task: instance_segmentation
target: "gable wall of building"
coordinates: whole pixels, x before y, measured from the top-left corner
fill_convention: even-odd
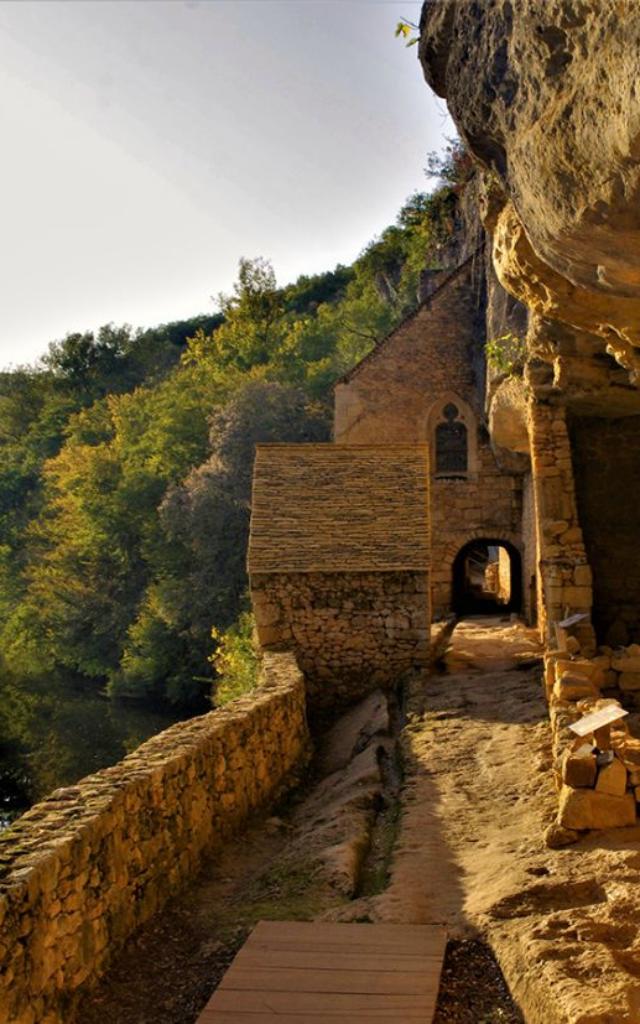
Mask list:
[[[417,442],[426,440],[427,420],[432,404],[448,392],[456,394],[470,405],[478,416],[482,415],[484,383],[473,371],[475,350],[481,343],[478,338],[478,298],[474,283],[473,267],[471,263],[450,278],[435,295],[360,364],[356,371],[335,387],[334,439],[338,443],[366,443]]]
[[[338,444],[409,442],[428,442],[431,450],[432,613],[436,619],[452,611],[453,561],[462,547],[472,539],[506,540],[522,554],[524,564],[532,563],[532,554],[524,550],[522,530],[523,508],[523,476],[503,471],[495,459],[484,424],[484,381],[478,371],[484,338],[479,320],[479,297],[472,260],[451,275],[440,290],[336,387],[334,437]],[[442,478],[434,472],[436,464],[434,445],[435,426],[447,401],[457,404],[468,431],[468,472],[465,478]],[[528,584],[523,595],[524,608],[529,615],[530,595]]]

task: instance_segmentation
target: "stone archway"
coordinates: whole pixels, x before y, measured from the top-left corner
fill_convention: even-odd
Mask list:
[[[466,542],[458,551],[452,563],[452,610],[457,616],[487,614],[521,613],[523,605],[522,560],[520,552],[513,543],[503,538],[477,537]]]

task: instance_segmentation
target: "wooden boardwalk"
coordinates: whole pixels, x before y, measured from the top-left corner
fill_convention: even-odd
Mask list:
[[[446,941],[444,928],[416,925],[305,923],[299,922],[260,922],[235,958],[199,1019],[197,1024],[259,1024],[279,1018],[286,1024],[348,1024],[369,1021],[375,1024],[431,1023],[434,1014]]]

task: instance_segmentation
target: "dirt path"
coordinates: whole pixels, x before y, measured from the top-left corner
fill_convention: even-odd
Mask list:
[[[454,634],[448,674],[428,678],[426,689],[416,686],[404,742],[408,771],[404,792],[402,826],[393,861],[390,886],[368,909],[379,920],[445,923],[454,938],[471,942],[478,937],[486,938],[497,955],[512,992],[524,1010],[527,1024],[640,1024],[640,830],[636,828],[593,834],[571,848],[555,851],[545,847],[542,832],[554,814],[555,802],[550,767],[549,732],[539,670],[531,666],[539,651],[533,634],[520,625],[485,621],[461,623]],[[456,1024],[486,1020],[492,1024],[513,1019],[498,1012],[473,1016],[473,977],[455,1016],[441,1017]]]

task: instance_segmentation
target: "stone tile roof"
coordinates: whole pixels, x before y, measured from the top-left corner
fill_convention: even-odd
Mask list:
[[[428,448],[427,444],[356,445],[306,444],[257,445],[254,472],[251,526],[248,557],[249,573],[425,570],[428,566],[430,548],[428,498]]]

